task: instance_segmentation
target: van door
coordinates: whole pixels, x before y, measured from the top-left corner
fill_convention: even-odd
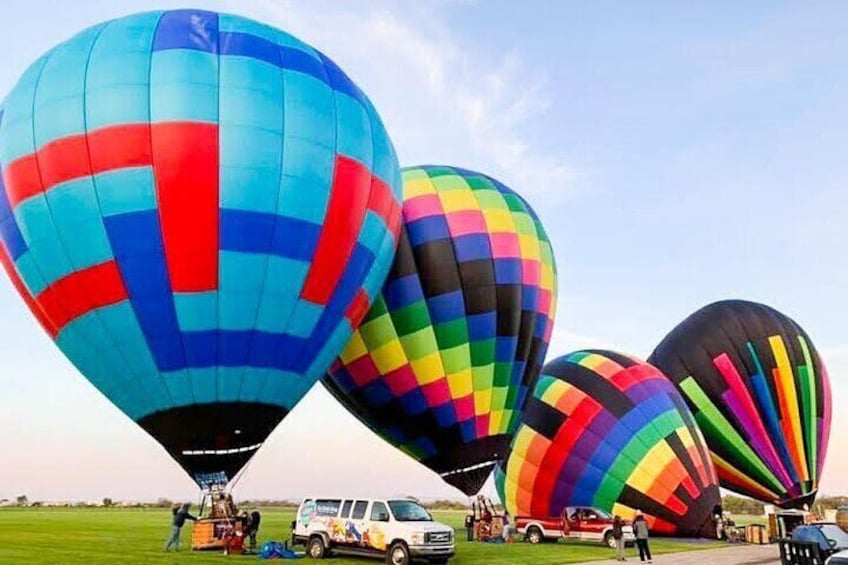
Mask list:
[[[384,502],[380,501],[372,501],[367,529],[363,533],[363,539],[365,544],[374,549],[382,552],[386,550],[387,531],[391,517],[388,508]]]
[[[348,525],[354,501],[349,499],[343,501],[336,525],[339,537],[343,539],[344,545],[356,545],[357,541],[349,534],[350,529]]]
[[[317,499],[315,502],[315,511],[314,516],[310,522],[313,531],[319,528],[324,529],[333,543],[342,544],[345,542],[343,533],[338,516],[343,501],[339,499]]]
[[[366,545],[363,540],[363,533],[367,526],[367,513],[369,505],[369,501],[365,500],[356,500],[353,505],[350,518],[347,522],[347,538],[354,544],[358,546],[365,547]]]

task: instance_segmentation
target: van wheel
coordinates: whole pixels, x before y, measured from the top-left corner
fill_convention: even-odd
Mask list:
[[[314,536],[310,539],[307,551],[310,557],[317,559],[324,559],[327,555],[327,549],[323,539],[321,536]]]
[[[404,542],[399,541],[392,544],[389,549],[386,556],[386,565],[409,565],[410,561],[410,556],[408,548]]]
[[[604,535],[603,540],[604,544],[613,549],[616,549],[616,541],[613,536],[611,532],[608,532]]]
[[[543,542],[544,538],[540,529],[535,526],[531,526],[527,531],[527,541],[533,544],[537,544]]]

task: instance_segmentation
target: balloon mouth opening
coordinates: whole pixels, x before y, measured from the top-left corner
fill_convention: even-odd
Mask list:
[[[782,499],[776,502],[775,505],[784,509],[803,509],[806,505],[808,509],[811,507],[817,495],[817,489],[813,489],[813,490],[803,495],[795,497]]]
[[[159,442],[186,472],[201,486],[214,476],[216,483],[226,483],[233,479],[263,444],[265,440],[288,412],[284,407],[252,402],[233,402],[189,405],[173,408],[148,415],[138,420],[138,424]]]
[[[248,446],[225,449],[211,450],[213,449],[199,450],[184,450],[180,453],[184,456],[217,455],[228,455],[240,453],[245,453],[258,450],[262,445],[262,443],[258,443],[253,445]]]
[[[480,438],[468,443],[462,444],[441,452],[436,456],[427,459],[422,462],[436,472],[449,484],[457,488],[469,497],[479,492],[495,466],[506,453],[511,438],[505,434]]]

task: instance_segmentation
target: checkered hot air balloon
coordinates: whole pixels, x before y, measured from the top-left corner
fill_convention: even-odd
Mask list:
[[[568,507],[593,506],[630,520],[641,509],[652,531],[668,534],[715,537],[712,515],[713,507],[720,502],[718,480],[702,435],[683,399],[669,379],[653,366],[628,356],[608,351],[577,351],[546,364],[524,409],[508,455],[496,471],[496,484],[507,509],[515,515],[558,516]]]
[[[550,243],[538,218],[528,204],[512,190],[486,175],[453,167],[425,166],[404,169],[403,223],[398,251],[385,287],[323,383],[349,410],[380,436],[441,475],[448,482],[469,495],[478,492],[498,459],[505,451],[530,387],[538,375],[551,333],[556,301],[556,272]]]
[[[0,258],[19,293],[58,346],[92,384],[161,443],[190,474],[221,473],[229,479],[249,460],[271,431],[333,362],[370,306],[391,265],[400,221],[401,179],[394,150],[375,109],[360,90],[330,59],[285,32],[241,17],[198,10],[180,10],[133,15],[94,26],[52,49],[28,68],[0,108],[0,162],[3,185],[0,189]]]
[[[812,504],[816,494],[828,444],[831,416],[831,392],[827,372],[809,336],[790,318],[765,305],[739,300],[729,300],[708,305],[681,322],[656,348],[649,361],[661,369],[674,381],[694,413],[708,444],[723,487],[778,506],[797,508]]]

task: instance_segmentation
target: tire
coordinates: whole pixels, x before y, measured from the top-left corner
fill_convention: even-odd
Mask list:
[[[604,534],[603,541],[604,544],[612,549],[616,549],[616,541],[613,537],[612,532],[606,532],[608,533]]]
[[[536,526],[531,526],[527,531],[526,537],[528,542],[532,544],[536,544],[544,542],[544,536],[541,530]]]
[[[328,553],[326,545],[323,538],[317,535],[309,539],[307,550],[307,555],[315,559],[322,559],[326,557]]]
[[[409,550],[406,544],[401,541],[397,541],[390,546],[386,554],[386,565],[409,565],[411,561]]]

